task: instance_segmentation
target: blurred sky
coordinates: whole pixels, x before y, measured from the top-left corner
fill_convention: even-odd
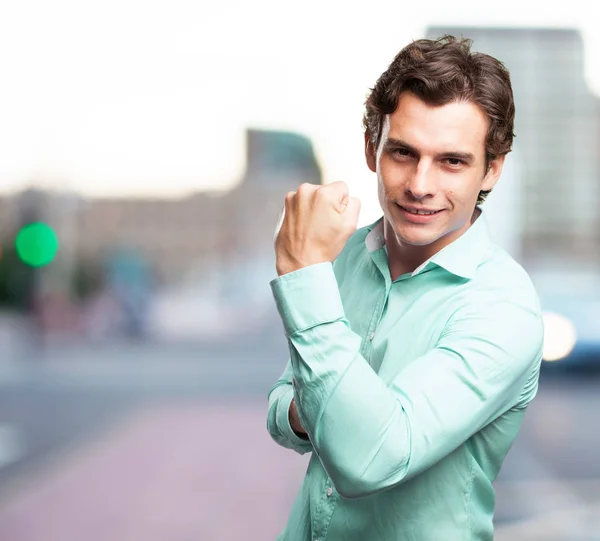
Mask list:
[[[368,3],[315,0],[300,2],[269,1],[107,0],[89,3],[77,0],[23,0],[1,3],[0,16],[0,191],[13,190],[32,183],[75,190],[88,195],[179,195],[195,189],[224,189],[238,182],[244,169],[244,126],[298,130],[313,139],[327,181],[346,180],[358,195],[373,191],[374,180],[363,163],[361,119],[365,94],[399,49],[411,39],[422,37],[429,24],[504,26],[564,26],[582,29],[586,48],[587,82],[600,95],[600,9],[597,2],[578,1],[556,4],[505,0],[494,9],[490,2],[433,0],[418,2],[372,0]]]

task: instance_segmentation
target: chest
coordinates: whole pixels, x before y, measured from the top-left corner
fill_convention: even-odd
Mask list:
[[[384,381],[391,381],[400,370],[436,346],[449,320],[461,301],[468,285],[465,281],[438,269],[387,285],[383,277],[356,271],[338,282],[346,316],[353,332],[362,338],[361,354]]]

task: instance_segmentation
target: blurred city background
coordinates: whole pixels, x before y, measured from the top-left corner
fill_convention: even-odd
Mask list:
[[[269,540],[283,528],[308,460],[277,446],[266,433],[267,393],[287,362],[286,345],[268,285],[274,275],[273,234],[285,193],[302,182],[325,183],[343,179],[362,200],[361,226],[379,218],[374,179],[363,162],[362,109],[366,94],[399,49],[413,39],[451,34],[473,38],[473,48],[499,57],[511,71],[517,106],[516,139],[500,183],[485,204],[492,235],[530,272],[543,302],[547,333],[539,392],[496,485],[498,540],[600,541],[600,51],[598,4],[577,2],[545,9],[509,0],[493,11],[480,3],[430,1],[427,8],[377,0],[362,7],[336,3],[221,3],[110,1],[95,5],[66,0],[49,3],[33,0],[0,7],[0,357],[0,541],[105,541]]]

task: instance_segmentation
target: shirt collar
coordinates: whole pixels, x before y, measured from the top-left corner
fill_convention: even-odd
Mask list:
[[[464,234],[435,254],[413,271],[412,276],[419,274],[430,264],[434,264],[457,276],[467,279],[473,279],[477,268],[482,261],[491,242],[485,215],[480,208],[480,215]],[[368,251],[373,252],[384,247],[385,243],[383,229],[383,217],[367,227],[369,231],[365,239],[365,244]]]

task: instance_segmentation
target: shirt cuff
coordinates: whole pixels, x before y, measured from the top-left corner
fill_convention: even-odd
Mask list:
[[[344,318],[344,312],[336,278],[330,261],[305,267],[293,272],[285,274],[274,279],[270,283],[278,311],[282,319],[285,331],[288,336],[319,325]]]
[[[295,449],[301,452],[305,452],[308,448],[312,448],[312,444],[308,438],[302,438],[297,434],[296,434],[291,426],[289,419],[289,411],[293,396],[293,390],[290,388],[288,392],[281,396],[278,402],[276,416],[277,414],[277,426],[282,435],[287,438]]]

